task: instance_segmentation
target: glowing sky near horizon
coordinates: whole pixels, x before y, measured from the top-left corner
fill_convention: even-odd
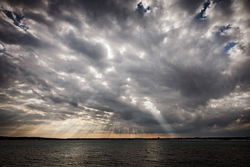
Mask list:
[[[106,138],[111,137],[151,137],[238,136],[250,136],[250,4],[248,0],[170,0],[166,1],[150,0],[141,1],[131,0],[124,1],[118,0],[87,0],[57,1],[53,0],[33,1],[26,1],[2,0],[0,10],[0,136],[18,136],[61,137],[65,138],[76,137]]]

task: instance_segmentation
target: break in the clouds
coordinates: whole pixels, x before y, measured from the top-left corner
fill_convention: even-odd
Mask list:
[[[141,1],[98,0],[90,1],[23,1],[1,0],[0,21],[0,135],[13,136],[79,137],[147,137],[160,135],[165,136],[243,136],[250,135],[250,1],[217,0]]]

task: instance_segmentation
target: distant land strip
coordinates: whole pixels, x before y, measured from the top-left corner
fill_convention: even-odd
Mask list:
[[[197,137],[189,138],[191,137],[185,138],[181,137],[173,138],[54,138],[36,137],[12,137],[0,136],[0,140],[242,140],[240,141],[245,140],[250,141],[250,136],[244,137]]]

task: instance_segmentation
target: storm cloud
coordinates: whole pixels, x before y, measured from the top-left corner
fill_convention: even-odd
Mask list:
[[[117,137],[122,134],[159,134],[167,136],[244,136],[249,135],[250,125],[250,40],[250,18],[249,11],[250,5],[248,1],[219,0],[171,1],[122,1],[118,0],[70,1],[17,1],[7,0],[1,2],[0,25],[0,135],[50,136],[52,132],[57,137],[64,137],[61,132],[65,133],[69,137],[88,137],[88,134],[103,133]],[[81,136],[75,134],[86,134]]]

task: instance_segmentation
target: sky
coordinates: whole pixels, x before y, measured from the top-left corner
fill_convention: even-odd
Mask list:
[[[246,0],[148,0],[139,1],[135,0],[70,0],[39,0],[35,1],[19,0],[1,0],[0,7],[0,136],[54,137],[63,138],[101,138],[184,137],[250,136],[250,2]]]

